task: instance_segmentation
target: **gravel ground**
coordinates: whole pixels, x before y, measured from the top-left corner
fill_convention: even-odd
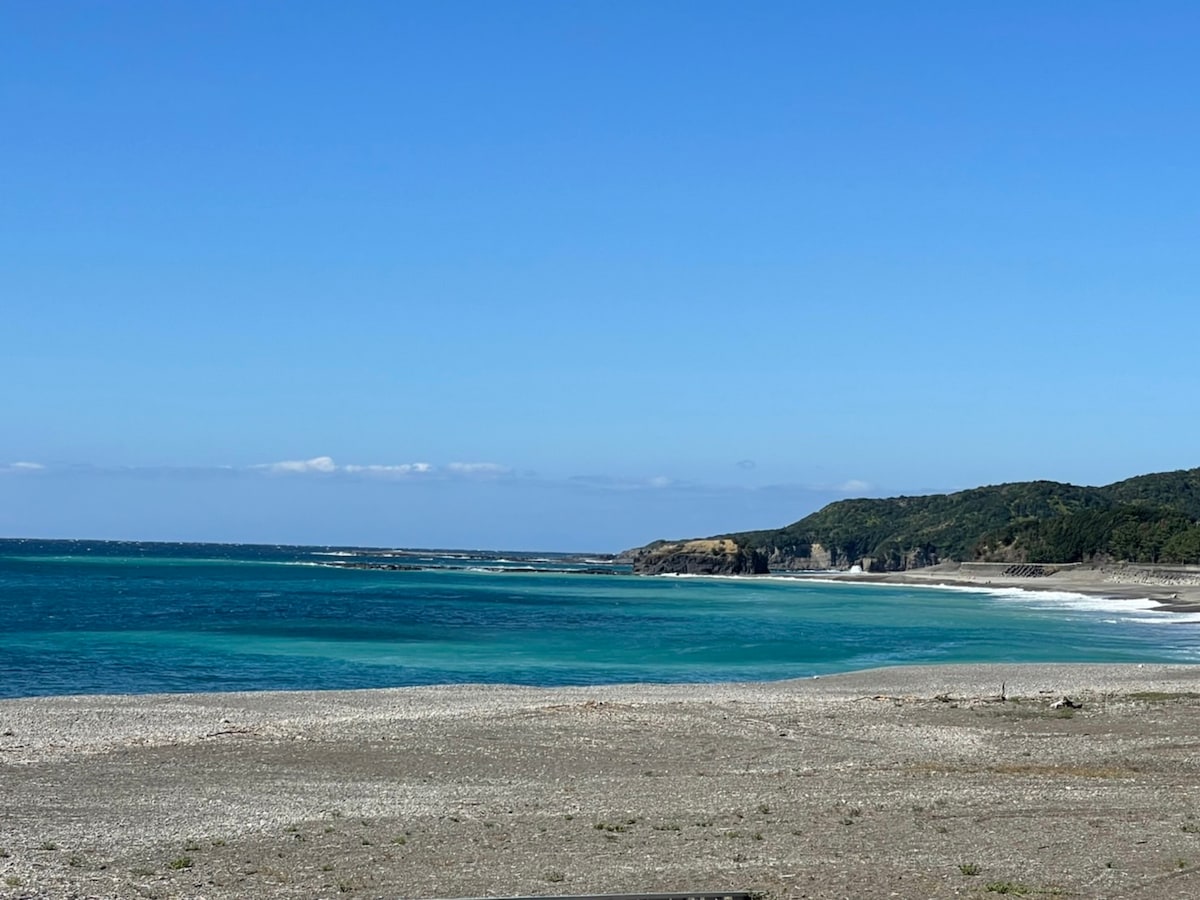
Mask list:
[[[351,692],[44,698],[0,702],[0,897],[463,897],[725,889],[763,891],[770,898],[1048,896],[1166,898],[1200,897],[1200,666],[1003,666],[900,668],[773,684],[538,689],[470,686]],[[1051,708],[1064,695],[1082,703],[1081,710]]]

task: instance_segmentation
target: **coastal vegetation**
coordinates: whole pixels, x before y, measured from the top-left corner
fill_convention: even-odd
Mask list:
[[[949,561],[1028,563],[1126,562],[1164,564],[1200,564],[1200,468],[1139,476],[1102,487],[1086,487],[1050,481],[1032,481],[982,487],[948,494],[839,501],[783,528],[718,536],[765,558],[772,569],[821,568],[859,564],[876,571],[898,571]]]

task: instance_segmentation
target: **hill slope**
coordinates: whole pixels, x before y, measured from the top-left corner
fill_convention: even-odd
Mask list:
[[[784,528],[719,535],[765,557],[771,569],[830,568],[862,564],[865,570],[896,571],[948,561],[1071,562],[1109,560],[1156,563],[1200,563],[1200,468],[1139,476],[1102,487],[1086,487],[1048,481],[1010,483],[939,495],[838,501]]]

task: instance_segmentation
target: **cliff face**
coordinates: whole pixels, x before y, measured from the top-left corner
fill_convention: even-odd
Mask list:
[[[821,570],[835,568],[838,563],[834,553],[819,543],[813,543],[807,546],[807,552],[797,552],[797,548],[789,547],[770,547],[767,553],[769,567],[772,571]]]
[[[657,542],[633,552],[632,564],[634,574],[650,575],[663,574],[720,575],[765,574],[769,571],[766,553],[744,547],[729,539],[715,539],[672,542]]]

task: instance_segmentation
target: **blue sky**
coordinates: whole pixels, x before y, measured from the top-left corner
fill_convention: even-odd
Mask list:
[[[1041,477],[1096,485],[1143,472],[1199,466],[1200,178],[1197,174],[1200,11],[1193,3],[309,3],[11,2],[0,3],[0,535],[608,550],[661,538],[785,524],[838,497],[930,491]]]

